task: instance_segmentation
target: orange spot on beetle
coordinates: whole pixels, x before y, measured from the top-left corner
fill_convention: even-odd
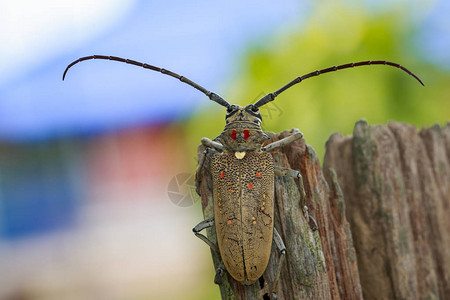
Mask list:
[[[256,221],[251,222],[254,224],[256,224]]]
[[[266,196],[264,193],[262,196],[265,200]]]
[[[228,191],[231,193],[233,193],[233,190],[231,189]]]
[[[225,175],[223,170],[220,174],[220,177],[223,178],[224,178]]]
[[[249,189],[253,189],[254,185],[251,183],[249,183],[248,186]]]
[[[264,211],[265,207],[263,206],[262,208],[261,206],[261,210]]]
[[[255,220],[255,217],[252,217],[252,220]]]
[[[222,211],[219,211],[220,214],[222,214]]]
[[[223,205],[219,202],[218,205],[220,207]]]
[[[261,173],[260,172],[256,172],[256,176],[257,178],[261,178]]]
[[[231,220],[228,220],[227,224],[230,225],[231,224]]]
[[[231,185],[232,183],[233,182],[228,182],[228,185]]]

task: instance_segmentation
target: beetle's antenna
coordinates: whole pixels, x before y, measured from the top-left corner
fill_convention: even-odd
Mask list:
[[[391,62],[387,61],[361,61],[363,62],[350,63],[315,71],[302,76],[298,77],[281,88],[274,92],[266,95],[257,101],[254,105],[256,107],[260,107],[275,99],[278,95],[294,85],[301,82],[306,79],[312,77],[322,74],[343,69],[361,66],[370,65],[386,65],[395,67],[400,69],[412,76],[424,86],[424,85],[420,78],[404,67],[396,63]]]
[[[203,93],[208,96],[210,100],[214,101],[219,104],[226,107],[227,109],[231,106],[228,102],[218,95],[208,90],[196,83],[185,77],[168,70],[151,65],[128,59],[113,56],[95,55],[80,58],[74,61],[67,66],[63,74],[62,80],[64,80],[67,73],[70,68],[76,64],[83,61],[94,59],[100,59],[116,61],[122,62],[144,68],[159,72],[166,75],[176,78],[185,83],[195,88]]]

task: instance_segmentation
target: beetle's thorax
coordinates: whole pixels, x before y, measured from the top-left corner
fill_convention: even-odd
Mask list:
[[[215,139],[223,145],[226,151],[235,152],[237,158],[246,154],[244,153],[250,151],[260,150],[262,145],[269,137],[262,131],[261,126],[262,118],[258,108],[254,107],[252,104],[245,107],[241,107],[237,105],[232,105],[227,111],[225,128],[221,134]]]

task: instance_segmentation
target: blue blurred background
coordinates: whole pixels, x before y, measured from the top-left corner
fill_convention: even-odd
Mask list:
[[[165,75],[116,62],[95,60],[81,63],[72,68],[63,83],[62,74],[67,64],[80,57],[95,54],[120,56],[163,67],[185,76],[219,94],[230,102],[245,105],[278,88],[296,77],[317,69],[354,61],[385,59],[400,63],[421,77],[427,87],[422,87],[407,74],[389,67],[374,66],[338,72],[306,81],[286,92],[263,110],[264,130],[275,131],[298,127],[322,158],[326,139],[335,130],[349,135],[357,119],[365,118],[372,124],[396,120],[424,126],[447,122],[450,115],[450,4],[444,0],[430,1],[285,1],[276,4],[272,1],[245,2],[229,1],[225,4],[199,1],[159,1],[119,0],[107,1],[3,0],[0,6],[0,299],[219,299],[218,288],[212,283],[213,271],[207,246],[192,235],[191,228],[202,219],[199,201],[192,191],[192,176],[196,162],[196,147],[203,136],[214,138],[223,128],[224,109],[193,88]]]

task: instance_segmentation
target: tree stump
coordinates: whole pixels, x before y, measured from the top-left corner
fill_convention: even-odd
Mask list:
[[[355,126],[353,136],[344,137],[339,134],[332,135],[328,141],[324,163],[324,170],[333,174],[330,168],[336,170],[337,180],[341,185],[345,199],[346,214],[349,220],[355,246],[360,278],[364,299],[450,299],[450,126],[425,128],[418,132],[414,126],[392,122],[385,126],[368,126],[365,121],[358,121]]]
[[[274,224],[286,244],[286,259],[283,266],[278,287],[278,299],[362,299],[355,253],[350,228],[346,218],[344,199],[335,174],[331,171],[327,176],[329,184],[323,174],[315,151],[302,139],[273,152],[275,164],[281,166],[300,171],[302,176],[300,180],[285,177],[275,176],[275,215]],[[269,264],[262,280],[250,286],[244,286],[234,280],[226,273],[220,286],[222,299],[268,299],[270,292],[267,282],[273,279],[279,257],[279,253],[273,243]],[[203,211],[205,219],[214,216],[211,174],[209,170],[210,161],[206,158],[202,174],[202,180],[200,187]],[[304,216],[303,209],[304,205],[309,206],[309,213],[316,219],[320,230],[313,232]],[[292,134],[289,130],[280,134],[266,133],[272,137],[268,144]],[[215,227],[207,229],[207,236],[213,243],[217,243]],[[215,269],[221,261],[217,254],[211,251]],[[198,151],[199,158],[204,150],[204,146],[199,146]]]
[[[301,171],[302,180],[275,176],[275,226],[285,242],[287,250],[285,263],[282,270],[278,291],[279,299],[363,299],[418,299],[450,299],[450,197],[450,123],[442,128],[436,126],[418,131],[414,126],[392,122],[385,126],[368,126],[365,121],[358,121],[355,127],[353,136],[345,137],[335,133],[328,139],[323,175],[315,151],[302,140],[273,152],[275,164]],[[243,286],[226,274],[220,287],[222,299],[266,299],[270,294],[267,282],[273,278],[279,255],[273,244],[272,252],[268,267],[264,275],[265,282],[261,281],[251,286]],[[212,182],[208,159],[203,170],[203,180],[200,187],[205,218],[213,216]],[[301,210],[306,204],[319,225],[318,232],[312,232]],[[269,133],[272,139],[269,143],[287,136],[292,132],[285,131],[278,135]],[[216,243],[215,228],[211,228],[207,232],[209,238]],[[220,258],[212,251],[214,266],[218,266]],[[199,155],[205,148],[199,146]]]

